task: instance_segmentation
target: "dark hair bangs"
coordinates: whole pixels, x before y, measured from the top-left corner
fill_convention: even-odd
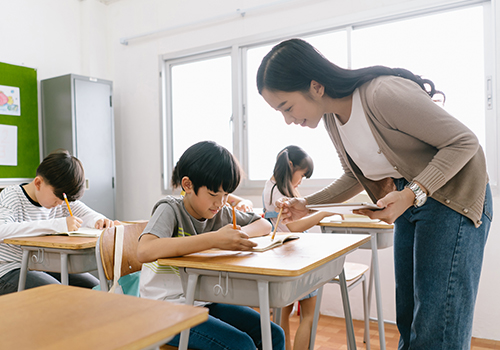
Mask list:
[[[199,188],[204,186],[211,191],[215,192],[219,192],[222,186],[222,190],[228,193],[232,193],[238,186],[241,180],[241,171],[238,163],[231,153],[223,147],[212,141],[202,141],[188,148],[181,157],[177,163],[172,176],[172,183],[175,188],[180,185],[183,177],[186,176],[190,179],[193,185],[196,194]]]
[[[79,199],[83,196],[85,188],[85,178],[83,166],[77,158],[70,155],[68,151],[64,150],[58,150],[49,154],[42,162],[37,169],[36,175],[41,177],[54,189],[54,195],[60,199],[63,199],[63,193],[66,193],[68,201],[74,201]]]

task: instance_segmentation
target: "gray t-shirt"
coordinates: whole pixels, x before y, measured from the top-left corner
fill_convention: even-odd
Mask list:
[[[146,227],[143,234],[150,233],[160,238],[171,237],[181,237],[195,235],[218,230],[228,224],[232,223],[232,209],[227,206],[222,207],[220,211],[211,219],[198,220],[190,215],[187,211],[184,205],[183,199],[171,196],[167,196],[156,204],[153,210],[153,214]],[[239,226],[245,226],[261,218],[253,213],[246,213],[236,210],[236,221]]]
[[[152,216],[142,234],[152,234],[160,238],[178,237],[182,237],[200,234],[208,232],[216,231],[228,224],[232,223],[232,209],[225,206],[211,219],[200,220],[196,219],[189,214],[186,209],[182,198],[178,198],[171,196],[167,196],[155,205]],[[184,303],[185,299],[179,274],[178,268],[173,266],[160,266],[157,261],[143,264],[140,283],[140,293],[141,297],[158,300],[164,300],[177,303]],[[261,218],[253,213],[246,213],[236,210],[236,221],[239,226],[245,226]],[[196,305],[204,305],[202,304],[196,303]]]

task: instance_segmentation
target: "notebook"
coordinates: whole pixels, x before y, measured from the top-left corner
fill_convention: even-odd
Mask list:
[[[56,232],[49,235],[64,235],[68,236],[85,237],[99,237],[100,235],[103,231],[103,229],[98,229],[86,227],[82,227],[77,230],[78,231],[60,232]]]
[[[253,251],[262,252],[280,246],[289,241],[301,238],[295,233],[290,233],[288,234],[276,235],[274,239],[275,240],[271,240],[271,235],[250,238],[250,240],[258,244],[257,246],[253,248]]]

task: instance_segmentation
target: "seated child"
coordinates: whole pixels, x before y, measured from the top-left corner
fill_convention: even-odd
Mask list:
[[[78,200],[83,196],[85,179],[82,163],[77,159],[64,150],[58,150],[48,155],[37,168],[36,177],[30,183],[6,187],[0,194],[0,240],[13,237],[40,236],[48,233],[73,231],[81,227],[94,227],[99,229],[114,226],[114,222],[94,211]],[[22,258],[22,250],[19,246],[0,243],[0,295],[17,292]],[[27,271],[25,289],[44,285],[60,283],[60,274],[40,271]],[[69,274],[69,285],[91,288],[99,283],[98,279],[88,273],[82,274]],[[73,215],[71,216],[63,198],[63,193],[66,193]]]
[[[180,279],[178,268],[170,266],[158,266],[157,258],[180,256],[213,248],[229,250],[250,250],[256,245],[247,238],[271,233],[271,226],[268,221],[255,214],[236,211],[237,229],[232,228],[232,210],[226,203],[228,195],[236,189],[240,182],[240,169],[236,160],[227,149],[211,141],[202,141],[188,148],[180,158],[173,171],[172,180],[173,187],[181,187],[184,192],[183,197],[177,198],[169,195],[154,205],[152,216],[140,239],[138,247],[138,259],[144,263],[141,271],[140,292],[142,297],[179,303],[185,303],[185,298]],[[188,348],[210,350],[228,349],[241,350],[261,348],[261,337],[260,316],[258,312],[249,307],[214,303],[205,304],[197,303],[197,305],[205,305],[209,310],[209,320],[191,329]],[[274,350],[284,350],[284,333],[280,327],[272,322],[271,328]],[[178,334],[168,344],[178,347],[180,339]]]
[[[313,172],[313,162],[309,155],[300,147],[291,145],[285,148],[278,154],[275,165],[272,178],[266,182],[263,194],[263,201],[265,217],[269,219],[273,225],[276,225],[277,215],[275,203],[280,199],[286,197],[299,197],[298,187],[301,183],[303,177],[309,178]],[[292,348],[289,325],[289,316],[293,309],[293,303],[282,310],[283,315],[281,324],[285,332],[286,344],[286,350],[300,350],[309,348],[309,342],[316,302],[317,291],[314,291],[299,301],[302,319],[295,335],[294,342]],[[279,222],[277,231],[282,232],[300,232],[305,231],[316,225],[324,218],[334,214],[327,212],[318,211],[310,215],[286,224]]]

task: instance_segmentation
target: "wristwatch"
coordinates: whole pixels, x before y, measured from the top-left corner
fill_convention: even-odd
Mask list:
[[[405,186],[412,190],[415,195],[414,206],[418,208],[422,206],[426,201],[427,200],[427,196],[425,192],[421,189],[419,185],[413,182],[411,182]]]

